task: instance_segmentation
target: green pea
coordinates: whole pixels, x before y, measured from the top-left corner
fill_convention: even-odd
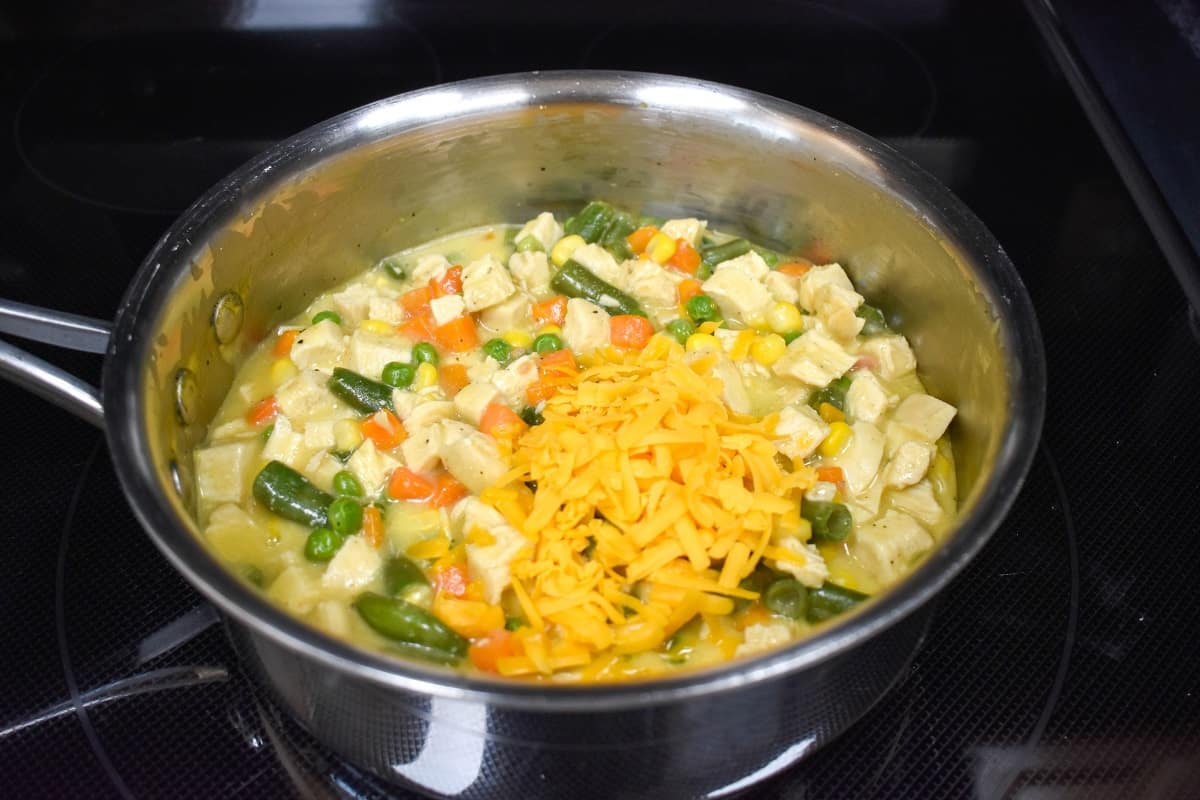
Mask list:
[[[554,333],[544,333],[535,338],[532,345],[534,351],[539,354],[545,354],[557,351],[563,349],[564,345],[563,341],[560,336]]]
[[[413,365],[400,362],[388,362],[382,372],[382,382],[391,387],[405,389],[414,382],[416,369]]]
[[[336,325],[341,325],[343,321],[339,314],[331,310],[327,310],[317,313],[312,319],[312,324],[315,325],[323,321],[328,320],[333,321]]]
[[[499,338],[494,338],[489,340],[482,345],[482,349],[486,356],[490,357],[502,366],[507,365],[511,358],[512,347],[506,340]]]
[[[362,507],[354,500],[344,496],[333,501],[328,508],[327,513],[330,526],[334,532],[344,537],[354,534],[362,527]]]
[[[324,562],[332,559],[344,542],[344,537],[329,528],[321,527],[310,532],[305,544],[305,557],[309,560],[315,562]]]
[[[682,345],[686,343],[687,339],[696,332],[696,327],[691,321],[684,319],[676,319],[667,323],[665,327],[667,332],[677,341]]]
[[[776,614],[794,619],[800,619],[805,615],[807,608],[807,591],[803,585],[793,578],[779,578],[768,586],[763,595],[763,604],[770,611]]]
[[[544,251],[544,247],[540,241],[532,235],[528,235],[516,242],[516,251],[524,253],[527,252],[539,252]]]
[[[429,363],[435,366],[439,363],[439,357],[437,351],[433,345],[427,342],[422,342],[415,345],[412,350],[412,355],[414,364]]]
[[[354,474],[346,470],[342,470],[335,474],[332,484],[336,495],[348,497],[361,497],[363,494],[363,488],[361,484]]]
[[[544,423],[544,416],[533,407],[524,407],[519,415],[523,421],[531,427]]]
[[[688,299],[686,309],[690,318],[697,324],[709,321],[720,321],[722,317],[715,301],[709,295],[700,294]]]

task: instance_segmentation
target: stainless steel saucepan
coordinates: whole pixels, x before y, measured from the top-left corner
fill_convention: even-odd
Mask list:
[[[0,372],[104,428],[129,503],[159,549],[222,613],[246,666],[311,733],[348,760],[393,781],[436,795],[462,797],[669,797],[730,795],[800,760],[860,717],[900,675],[921,641],[933,599],[985,543],[1011,504],[1031,461],[1042,424],[1045,384],[1042,344],[1029,297],[1004,252],[976,217],[933,178],[878,141],[810,110],[755,93],[697,80],[632,73],[564,72],[494,77],[440,86],[377,102],[318,125],[268,150],[210,190],[171,227],[138,270],[112,325],[9,304],[0,309],[0,331],[107,353],[101,392],[0,341]],[[245,355],[280,321],[302,309],[311,298],[397,250],[470,225],[525,219],[543,209],[566,211],[595,196],[644,213],[700,216],[716,227],[788,250],[820,241],[911,340],[928,388],[960,409],[952,430],[961,508],[959,523],[938,548],[905,582],[837,624],[774,653],[660,680],[596,686],[537,685],[467,677],[355,649],[288,616],[221,567],[206,549],[193,517],[191,455]]]

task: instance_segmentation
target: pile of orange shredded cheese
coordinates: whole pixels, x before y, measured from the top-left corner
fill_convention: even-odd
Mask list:
[[[780,467],[773,442],[774,414],[761,419],[734,415],[722,399],[723,385],[712,373],[717,354],[687,354],[673,339],[657,334],[641,353],[599,352],[586,361],[577,381],[546,402],[543,423],[530,429],[515,443],[511,472],[481,496],[532,541],[511,565],[514,592],[530,625],[516,633],[525,653],[499,659],[501,674],[546,674],[567,669],[597,670],[621,655],[653,650],[698,614],[715,630],[734,611],[736,598],[755,599],[757,594],[738,587],[765,555],[780,549],[770,546],[773,530],[804,527],[798,512],[799,496],[816,482],[815,471],[800,464],[792,471]],[[736,640],[722,647],[730,657]],[[523,485],[536,480],[536,493]]]

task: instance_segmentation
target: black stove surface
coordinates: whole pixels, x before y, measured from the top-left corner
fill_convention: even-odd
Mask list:
[[[1200,795],[1200,617],[1192,607],[1200,561],[1200,422],[1188,401],[1200,392],[1198,329],[1145,225],[1018,3],[983,9],[969,2],[857,3],[849,11],[811,3],[707,4],[614,2],[567,8],[562,4],[229,2],[200,5],[90,2],[70,6],[45,3],[0,13],[0,297],[109,318],[143,254],[178,213],[222,175],[275,140],[363,102],[445,80],[537,68],[628,68],[705,77],[774,94],[833,115],[902,149],[948,184],[990,227],[1020,269],[1040,314],[1049,364],[1048,417],[1037,460],[1009,518],[977,560],[943,595],[924,647],[898,686],[866,717],[814,756],[749,793],[758,797],[1017,798],[1194,797]],[[279,713],[242,674],[215,613],[156,552],[124,503],[101,433],[5,383],[0,385],[6,562],[0,621],[0,755],[6,797],[405,797],[336,760]],[[32,346],[31,350],[93,381],[99,377],[99,359]]]

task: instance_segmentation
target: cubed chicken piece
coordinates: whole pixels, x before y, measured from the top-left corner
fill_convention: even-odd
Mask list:
[[[244,500],[253,461],[258,449],[257,443],[252,440],[243,440],[197,449],[193,456],[198,498],[201,505],[224,503],[240,503]]]
[[[848,292],[835,286],[826,286],[816,291],[817,298],[815,312],[827,330],[839,340],[847,342],[855,338],[866,322],[854,312],[863,302],[863,297],[855,292]]]
[[[531,236],[539,242],[545,252],[549,252],[556,243],[562,238],[564,233],[563,228],[550,212],[543,212],[525,224],[514,238],[514,242],[519,244],[525,238]]]
[[[743,632],[744,641],[736,647],[734,653],[735,657],[747,656],[775,649],[782,646],[792,640],[796,634],[795,624],[783,619],[775,619],[768,622],[748,625]]]
[[[873,520],[878,516],[884,488],[884,480],[875,480],[865,491],[847,498],[846,503],[851,513],[855,526],[864,525]]]
[[[210,433],[210,442],[217,443],[224,441],[251,438],[261,434],[261,428],[251,425],[244,417],[240,416],[215,426]]]
[[[761,320],[769,309],[773,301],[772,296],[758,278],[752,276],[743,259],[752,256],[762,259],[752,252],[743,256],[719,264],[711,277],[702,284],[702,290],[713,298],[726,318],[733,318],[751,323]]]
[[[477,427],[487,406],[501,397],[500,393],[494,384],[489,382],[470,383],[458,392],[453,399],[454,406],[462,419]]]
[[[321,583],[317,573],[310,565],[294,565],[286,568],[272,582],[266,593],[269,600],[294,614],[303,615],[311,611],[322,598]]]
[[[318,603],[312,614],[313,623],[321,630],[331,635],[343,638],[349,636],[351,628],[349,609],[345,603],[337,600],[326,600]]]
[[[795,558],[781,558],[774,561],[775,569],[790,574],[803,584],[810,587],[820,587],[830,575],[823,558],[815,546],[803,544],[797,537],[788,536],[779,539],[777,546],[795,555]]]
[[[772,271],[762,278],[764,284],[776,302],[785,302],[791,304],[797,304],[799,300],[799,289],[801,278]]]
[[[875,479],[884,453],[885,438],[882,432],[872,424],[859,421],[851,426],[853,432],[849,442],[841,453],[835,458],[830,460],[833,465],[840,466],[845,476],[845,483],[850,494],[857,494],[865,491]]]
[[[787,348],[784,355],[771,366],[776,374],[797,379],[813,387],[823,387],[842,375],[855,363],[856,358],[844,350],[840,344],[819,329],[814,329],[795,339]]]
[[[415,405],[407,417],[402,417],[406,430],[410,435],[435,425],[443,420],[451,419],[455,416],[456,410],[453,402],[443,400],[435,401],[424,401]]]
[[[587,269],[602,280],[619,289],[627,289],[627,273],[611,254],[601,246],[597,244],[587,244],[575,250],[571,256],[573,260]]]
[[[937,500],[929,480],[923,480],[902,491],[894,491],[890,493],[892,505],[897,509],[909,514],[928,526],[936,525],[943,517],[945,512]]]
[[[425,286],[431,280],[440,278],[450,269],[451,265],[443,255],[437,254],[427,254],[418,257],[411,276],[411,285],[415,287]]]
[[[491,535],[495,541],[489,545],[466,544],[466,550],[468,567],[473,578],[482,581],[486,601],[493,604],[500,602],[503,591],[511,582],[510,564],[520,551],[529,545],[529,541],[498,512],[474,497],[467,497],[455,506],[452,518],[465,537],[474,529],[480,529]]]
[[[419,404],[428,401],[424,397],[410,390],[395,388],[392,394],[392,407],[398,417],[403,421],[407,419]]]
[[[901,445],[888,463],[884,473],[884,482],[893,487],[902,488],[914,485],[924,477],[936,452],[935,445],[919,441],[907,441]]]
[[[313,451],[305,445],[303,435],[293,429],[289,419],[283,415],[278,415],[274,421],[271,433],[262,452],[262,457],[267,460],[277,460],[297,470],[302,470]]]
[[[516,291],[511,276],[505,267],[492,255],[488,254],[468,264],[463,271],[463,296],[467,311],[475,312],[495,305],[510,297]]]
[[[456,294],[449,294],[431,300],[429,304],[431,314],[435,325],[441,326],[463,315],[466,310],[464,296]]]
[[[550,293],[549,283],[551,278],[550,264],[546,252],[515,252],[510,258],[508,263],[509,269],[520,287],[527,292],[536,296],[544,296]]]
[[[345,324],[352,327],[357,325],[368,317],[371,299],[377,296],[375,290],[368,286],[357,282],[330,296],[330,303],[333,310],[337,312]]]
[[[328,375],[315,370],[305,370],[283,384],[276,391],[275,396],[280,412],[298,424],[305,424],[312,419],[326,419],[338,416],[340,405],[336,398],[327,387]]]
[[[531,305],[533,301],[531,297],[524,292],[516,292],[505,300],[480,312],[478,319],[481,324],[492,331],[501,333],[512,330],[526,330],[532,327]]]
[[[734,412],[740,414],[749,414],[751,410],[751,402],[740,372],[735,364],[725,354],[720,354],[713,367],[711,374],[721,382],[723,387],[723,398],[727,406]]]
[[[860,345],[859,352],[873,361],[872,370],[885,380],[891,380],[913,372],[916,367],[915,357],[906,339],[899,335],[873,337]]]
[[[779,419],[775,426],[776,448],[786,456],[793,459],[804,459],[812,454],[829,433],[830,428],[812,409],[805,405],[785,406],[779,413]]]
[[[356,534],[347,538],[327,566],[321,580],[324,591],[340,594],[353,594],[365,589],[374,581],[382,566],[381,557],[363,535]]]
[[[442,440],[439,452],[442,461],[448,471],[474,494],[478,494],[491,486],[504,475],[508,468],[500,456],[495,439],[464,423],[451,420],[441,422]]]
[[[716,265],[716,269],[736,269],[757,282],[761,282],[771,271],[764,259],[756,251],[750,251],[742,255],[722,262]]]
[[[799,303],[802,308],[815,312],[819,293],[827,287],[833,287],[849,292],[854,292],[854,286],[840,264],[832,263],[824,266],[815,266],[809,270],[801,277],[799,287]]]
[[[529,354],[515,360],[506,367],[497,371],[491,378],[491,382],[499,392],[504,403],[514,410],[519,410],[525,406],[525,396],[527,388],[538,379],[538,356]]]
[[[454,354],[447,358],[447,363],[460,363],[466,369],[468,378],[472,382],[488,382],[496,372],[500,369],[500,365],[493,359],[486,356],[481,350],[477,349],[466,353]]]
[[[883,584],[889,584],[905,573],[913,560],[933,546],[933,539],[921,525],[909,515],[888,510],[884,515],[867,525],[856,529],[856,542],[853,549],[856,559]]]
[[[361,445],[357,448],[346,463],[345,467],[357,477],[367,495],[375,495],[383,489],[391,474],[401,464],[398,460],[376,448],[372,440],[366,438]]]
[[[892,399],[874,375],[867,371],[859,371],[854,373],[852,381],[846,395],[846,412],[851,419],[875,424],[890,405]]]
[[[369,300],[368,319],[376,320],[395,325],[402,323],[405,317],[403,309],[394,297],[386,297],[374,296]]]
[[[439,462],[442,443],[441,425],[432,425],[416,430],[410,430],[408,438],[400,445],[406,466],[414,472],[428,472]]]
[[[926,442],[934,442],[944,434],[956,413],[955,407],[927,394],[917,393],[905,397],[898,406],[892,416],[893,421],[910,429]]]
[[[328,373],[341,364],[346,346],[346,338],[340,326],[331,320],[326,319],[303,330],[297,337],[290,351],[290,359],[301,369],[315,369]]]
[[[567,303],[566,317],[562,330],[562,336],[567,346],[577,354],[588,353],[608,345],[610,332],[610,317],[600,306],[579,298],[570,298]]]
[[[642,258],[627,263],[628,272],[627,283],[630,293],[641,302],[651,316],[660,323],[679,317],[678,306],[678,285],[684,276],[674,271],[666,269],[651,260]]]
[[[682,239],[695,248],[699,247],[708,222],[694,218],[669,219],[661,226],[660,230],[673,239]]]
[[[357,373],[375,380],[379,379],[385,366],[391,362],[411,362],[412,343],[406,338],[393,333],[382,334],[359,328],[350,336],[350,368]]]
[[[302,472],[313,484],[325,491],[331,491],[334,476],[345,468],[342,462],[327,451],[319,451],[311,457]]]
[[[303,434],[305,447],[314,450],[332,448],[335,444],[334,428],[337,421],[330,419],[324,420],[309,420],[304,426]]]

